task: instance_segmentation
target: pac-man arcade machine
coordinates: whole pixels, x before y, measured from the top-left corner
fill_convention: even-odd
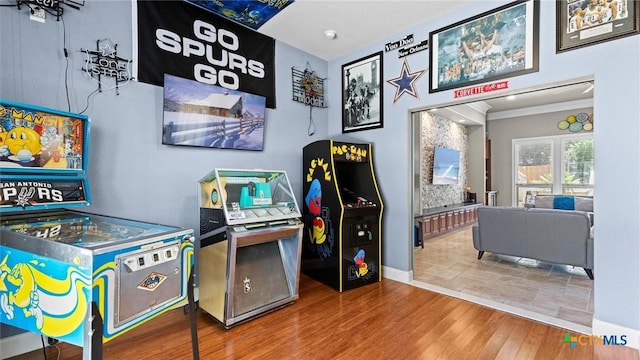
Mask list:
[[[303,273],[340,291],[351,289],[381,280],[381,234],[383,203],[378,187],[373,166],[371,144],[363,144],[340,142],[329,140],[322,140],[306,145],[303,150],[303,192],[304,202],[303,219],[305,228],[301,264]]]

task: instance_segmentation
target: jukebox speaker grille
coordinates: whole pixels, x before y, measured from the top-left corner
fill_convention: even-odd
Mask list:
[[[278,241],[272,241],[243,247],[237,248],[235,275],[233,286],[234,290],[233,309],[234,317],[287,298],[291,296],[291,292],[289,288]]]
[[[217,229],[225,225],[224,215],[222,209],[200,208],[200,235],[203,235],[207,233]]]

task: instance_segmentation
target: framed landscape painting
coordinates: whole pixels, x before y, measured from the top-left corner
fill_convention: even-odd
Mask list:
[[[532,0],[520,0],[429,33],[430,55],[429,92],[432,93],[492,81],[538,71],[539,2]]]
[[[163,101],[163,121],[162,144],[169,145],[241,150],[263,151],[266,102],[266,98],[262,96],[229,89],[171,75],[165,73],[164,78]]]
[[[640,1],[628,0],[605,0],[601,1],[585,0],[563,0],[556,2],[556,52],[562,52],[619,38],[638,34],[640,30],[640,19],[639,15]]]

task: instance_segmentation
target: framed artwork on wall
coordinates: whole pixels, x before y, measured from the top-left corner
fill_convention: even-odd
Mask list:
[[[266,104],[266,98],[262,96],[229,89],[167,74],[164,77],[163,100],[163,120],[162,145],[186,146],[241,150],[263,151]]]
[[[345,133],[383,127],[383,92],[381,84],[382,80],[383,56],[382,51],[370,55],[346,64],[342,66],[342,86],[343,90],[342,101],[343,106],[342,125],[342,132]]]
[[[520,0],[434,31],[429,34],[430,54],[429,91],[431,93],[502,79],[538,71],[539,4],[538,0]]]
[[[632,0],[605,0],[601,1],[587,0],[564,0],[556,2],[556,53],[574,49],[640,33],[640,18],[639,14],[640,2]]]

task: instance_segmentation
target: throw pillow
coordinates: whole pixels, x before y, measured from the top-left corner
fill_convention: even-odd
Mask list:
[[[572,196],[555,196],[554,198],[553,205],[554,210],[555,209],[570,210],[575,210],[575,204],[574,197]]]
[[[575,199],[575,209],[578,210],[590,212],[593,212],[593,198],[591,197],[587,197],[577,196],[573,199]]]
[[[535,199],[535,207],[538,208],[553,208],[553,198],[555,198],[551,195],[537,195]]]

